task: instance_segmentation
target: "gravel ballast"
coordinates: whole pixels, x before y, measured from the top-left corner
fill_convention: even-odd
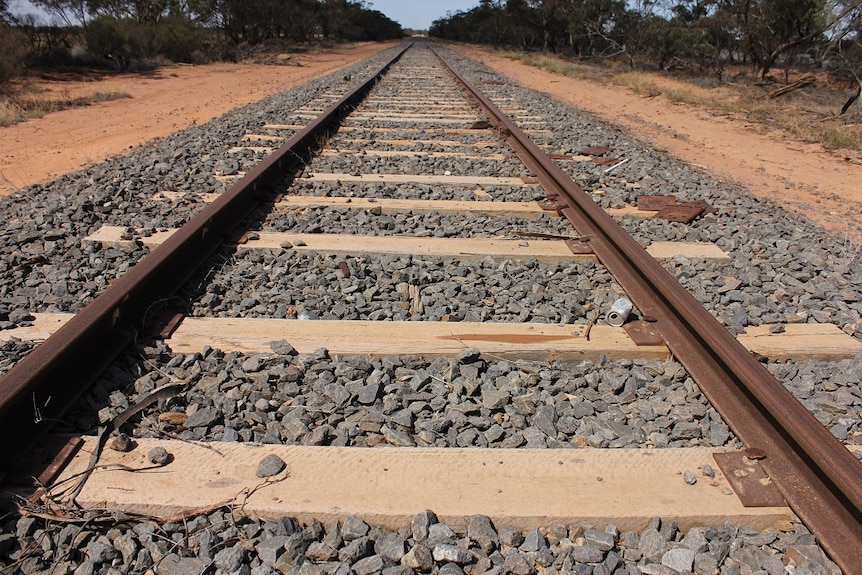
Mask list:
[[[207,349],[188,355],[173,354],[163,343],[145,342],[119,359],[65,418],[66,431],[92,431],[162,384],[185,382],[183,391],[144,410],[128,431],[131,436],[308,445],[575,449],[586,448],[741,447],[680,365],[673,361],[609,360],[571,364],[501,360],[468,348],[455,358],[330,356],[326,349],[299,356],[286,333],[270,354],[250,355]],[[730,524],[682,531],[657,517],[641,531],[621,532],[611,525],[542,525],[540,530],[517,530],[475,515],[445,526],[427,511],[394,533],[352,517],[332,525],[299,525],[295,520],[263,521],[220,509],[180,522],[92,521],[84,528],[28,518],[7,522],[0,534],[0,558],[21,572],[110,573],[138,572],[356,575],[426,573],[483,573],[617,575],[695,573],[840,574],[804,526],[793,520],[762,532]],[[626,163],[612,170],[586,162],[560,163],[604,207],[634,205],[638,194],[674,194],[679,201],[705,200],[719,210],[687,225],[635,218],[619,220],[642,244],[670,240],[714,242],[731,256],[730,263],[676,258],[664,264],[731,332],[762,323],[833,323],[853,337],[862,338],[862,258],[811,223],[668,156],[578,110],[512,84],[478,64],[447,52],[467,75],[493,97],[544,118],[537,140],[554,153],[575,153],[589,145],[607,145]],[[57,181],[2,201],[0,209],[10,223],[0,237],[0,329],[27,324],[35,311],[77,311],[149,251],[138,243],[112,246],[81,241],[101,225],[128,226],[130,237],[181,225],[203,206],[199,195],[230,185],[212,178],[248,171],[262,156],[253,152],[228,153],[248,133],[262,133],[263,124],[306,123],[292,111],[323,107],[348,86],[342,71]],[[561,264],[368,255],[347,258],[286,250],[220,251],[171,304],[194,316],[396,320],[507,321],[585,324],[601,316],[622,291],[602,267],[590,262]],[[517,232],[575,235],[562,219],[402,214],[317,207],[304,210],[262,210],[253,217],[254,230],[440,237],[502,237],[533,242]],[[862,357],[840,362],[776,362],[767,365],[842,442],[862,444]],[[315,157],[304,172],[528,176],[514,159]],[[539,187],[485,187],[480,198],[472,187],[312,182],[300,176],[287,192],[306,195],[516,201],[544,198]],[[422,137],[417,132],[368,130],[338,132],[330,148],[349,147],[352,138],[407,139]],[[4,371],[32,347],[28,341],[3,344],[0,371]],[[380,64],[382,55],[350,69],[359,79]],[[162,189],[187,193],[183,200],[151,200]],[[384,80],[375,90],[375,98],[391,98],[397,90]],[[410,52],[403,62],[430,65],[426,55]],[[494,140],[493,131],[479,131],[463,141]],[[258,470],[266,478],[280,465],[272,460]],[[418,289],[420,306],[411,305],[410,288]],[[421,121],[401,128],[430,126]]]
[[[69,525],[61,529],[45,530],[32,517],[6,524],[0,547],[22,547],[10,554],[22,573],[164,573],[194,575],[209,571],[216,573],[340,575],[408,575],[412,573],[519,575],[570,573],[586,575],[672,575],[678,573],[759,573],[782,575],[791,564],[795,573],[840,575],[840,571],[825,557],[803,525],[788,521],[776,528],[760,532],[728,523],[722,527],[694,528],[682,533],[674,523],[655,518],[643,531],[621,531],[611,525],[598,530],[590,525],[555,525],[525,530],[494,524],[485,516],[473,515],[451,525],[439,522],[433,511],[422,511],[400,530],[393,531],[365,523],[361,518],[353,517],[325,526],[317,521],[303,526],[289,516],[267,522],[222,509],[185,520],[160,524],[139,523],[129,530],[121,521],[100,531]]]

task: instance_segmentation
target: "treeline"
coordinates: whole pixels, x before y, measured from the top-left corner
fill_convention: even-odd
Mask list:
[[[378,11],[367,8],[363,1],[341,0],[33,0],[33,4],[51,15],[51,25],[38,22],[35,17],[13,17],[9,12],[9,0],[0,0],[0,51],[17,45],[16,58],[25,47],[26,55],[20,63],[71,63],[64,60],[88,58],[94,63],[112,64],[126,69],[133,63],[166,59],[176,62],[199,62],[237,59],[254,47],[270,44],[301,43],[311,41],[377,41],[403,37],[402,27]],[[0,80],[13,55],[0,52],[0,60],[8,61],[5,65],[0,61]]]
[[[452,40],[512,47],[524,50],[540,49],[568,54],[583,59],[624,58],[633,66],[649,66],[664,70],[675,68],[721,76],[729,64],[747,64],[763,79],[777,66],[789,67],[802,63],[827,66],[837,75],[858,84],[862,71],[862,23],[861,0],[602,0],[481,0],[480,4],[470,11],[451,14],[434,22],[429,32],[433,36]]]

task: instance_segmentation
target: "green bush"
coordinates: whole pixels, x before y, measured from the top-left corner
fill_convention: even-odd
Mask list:
[[[205,49],[205,31],[195,28],[182,19],[172,17],[164,18],[154,23],[143,24],[131,19],[118,20],[112,17],[103,16],[90,21],[85,28],[84,37],[89,52],[94,55],[116,61],[122,68],[127,68],[134,62],[136,67],[152,65],[167,60],[174,62],[197,63],[208,59]]]
[[[93,56],[112,60],[125,70],[128,66],[132,55],[129,43],[129,34],[124,22],[109,16],[100,16],[87,23],[84,28],[84,41],[88,51]]]
[[[159,55],[163,56],[174,62],[197,63],[202,59],[203,34],[201,30],[195,29],[182,20],[175,18],[167,18],[162,20],[151,29],[156,37],[156,43],[159,47]]]

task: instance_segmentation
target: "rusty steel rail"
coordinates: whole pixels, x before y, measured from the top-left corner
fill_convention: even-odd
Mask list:
[[[71,320],[25,357],[0,379],[0,458],[0,471],[15,466],[51,422],[59,419],[67,408],[137,335],[142,328],[148,309],[156,302],[173,295],[191,275],[229,236],[232,231],[258,204],[262,194],[304,163],[343,118],[361,103],[373,87],[413,43],[407,43],[393,58],[335,103],[185,224],[163,244],[156,248],[98,296]]]
[[[680,361],[719,413],[759,461],[795,513],[809,525],[823,546],[847,575],[862,573],[862,464],[743,346],[669,273],[596,203],[506,115],[446,62],[435,49],[438,58],[487,115],[491,123],[506,135],[509,143],[574,226],[644,314],[651,319],[676,359]]]

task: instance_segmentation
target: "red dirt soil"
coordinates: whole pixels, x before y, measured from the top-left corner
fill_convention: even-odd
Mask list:
[[[61,175],[125,152],[132,147],[198,123],[204,123],[232,109],[289,89],[366,58],[393,45],[365,43],[282,57],[285,64],[274,65],[252,64],[216,64],[200,66],[180,65],[161,68],[152,73],[140,74],[135,73],[111,75],[102,78],[70,81],[35,81],[36,86],[71,98],[107,92],[127,93],[130,97],[58,112],[0,129],[0,196],[33,184],[51,181]]]

